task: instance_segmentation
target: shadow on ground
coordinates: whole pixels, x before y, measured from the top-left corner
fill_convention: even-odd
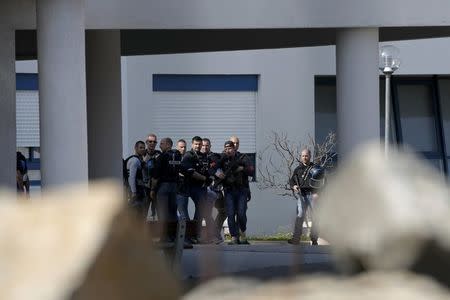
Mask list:
[[[305,275],[317,273],[337,274],[338,272],[331,258],[329,246],[312,246],[308,245],[294,246],[290,245],[285,242],[253,242],[250,246],[240,245],[233,246],[225,245],[197,245],[191,250],[184,251],[182,265],[182,270],[181,275],[184,292],[186,293],[200,284],[203,284],[210,280],[227,277],[240,277],[263,281],[283,279],[289,279],[299,275]]]

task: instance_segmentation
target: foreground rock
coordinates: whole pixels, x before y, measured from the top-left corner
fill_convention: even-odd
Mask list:
[[[437,171],[426,165],[412,154],[392,150],[387,164],[384,160],[384,154],[376,144],[359,150],[346,162],[341,166],[336,177],[330,181],[321,198],[318,207],[318,218],[321,235],[333,245],[332,250],[341,268],[350,271],[373,269],[393,270],[410,269],[429,274],[450,287],[450,192],[444,178],[439,175]]]
[[[299,277],[287,282],[256,282],[251,280],[237,279],[222,279],[207,283],[185,296],[183,300],[204,300],[215,299],[232,300],[236,299],[247,300],[281,299],[318,300],[363,300],[421,300],[425,299],[434,300],[450,299],[449,291],[429,278],[405,272],[371,272],[357,276],[349,277],[325,276]]]
[[[16,196],[1,193],[0,206],[0,299],[46,299],[174,299],[179,297],[179,289],[167,271],[161,257],[152,251],[150,237],[145,234],[143,223],[139,221],[124,208],[121,188],[113,184],[99,184],[90,186],[88,194],[81,188],[74,187],[45,194],[41,200],[30,202],[8,201]]]

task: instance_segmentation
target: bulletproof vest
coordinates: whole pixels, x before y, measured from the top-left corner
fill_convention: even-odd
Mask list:
[[[240,166],[243,164],[239,157],[235,156],[233,159],[227,158],[224,164],[225,172],[226,176],[223,182],[225,186],[232,187],[241,187],[245,185],[244,175],[245,176],[244,172],[240,172],[236,173],[235,170]]]
[[[127,159],[122,159],[123,169],[123,181],[125,185],[128,185],[128,181],[130,174],[130,172],[127,165],[129,160],[134,157],[138,158],[140,157],[136,155],[132,155],[126,158]],[[141,176],[142,178],[142,174],[141,172]]]
[[[169,176],[178,177],[178,175],[181,170],[181,161],[182,157],[180,152],[177,150],[170,150],[163,154],[167,156],[168,164],[168,174]]]
[[[311,177],[310,171],[314,166],[315,165],[311,163],[307,166],[301,165],[302,167],[297,174],[296,174],[299,187],[303,189],[309,189],[313,188],[310,185],[310,175]]]
[[[161,153],[160,151],[156,150],[151,155],[147,153],[144,159],[145,166],[144,167],[144,182],[145,182],[147,186],[149,186],[151,179],[153,175],[154,165],[155,167],[155,161]]]
[[[143,168],[145,167],[145,163],[144,162],[139,156],[135,155],[132,155],[130,156],[124,160],[124,164],[126,169],[126,175],[124,179],[124,181],[127,185],[130,174],[130,170],[128,168],[128,162],[130,159],[135,157],[138,158],[138,159],[140,163],[140,170],[139,168],[136,174],[136,185],[138,186],[142,186],[143,184]]]
[[[207,171],[203,163],[202,158],[203,160],[203,155],[191,149],[190,151],[186,152],[185,157],[184,155],[183,160],[188,160],[189,162],[190,167],[191,167],[198,173],[202,175],[207,176]],[[189,185],[199,185],[203,184],[203,182],[195,179],[189,174],[185,174],[187,175],[186,179],[186,183]]]
[[[209,176],[211,176],[214,174],[216,165],[218,160],[220,159],[220,155],[212,152],[207,153],[209,154],[203,154],[199,156],[199,158],[202,164],[202,170],[201,174]]]
[[[205,176],[209,175],[208,174],[209,167],[208,166],[208,158],[206,154],[199,152],[201,153],[196,153],[196,152],[191,150],[191,153],[193,157],[195,163],[194,167],[197,172]]]

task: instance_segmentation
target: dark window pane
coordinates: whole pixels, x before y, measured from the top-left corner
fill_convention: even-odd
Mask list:
[[[449,169],[450,167],[450,159],[447,159],[447,165]],[[447,172],[447,177],[450,185],[450,176]]]
[[[447,155],[450,156],[450,79],[439,80],[439,88],[440,100],[441,112],[443,121],[444,139],[446,150]]]
[[[337,129],[336,101],[336,85],[316,85],[315,92],[315,138],[318,143],[322,143],[330,132],[336,133]]]
[[[427,151],[436,152],[438,148],[437,143],[435,124],[435,114],[433,108],[431,87],[427,85],[421,85],[398,85],[398,93],[400,113],[400,117],[403,139],[403,143],[410,145],[417,151]]]

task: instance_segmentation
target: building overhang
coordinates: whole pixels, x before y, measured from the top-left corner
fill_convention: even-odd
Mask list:
[[[285,28],[283,29],[188,29],[184,30],[176,29],[163,30],[159,29],[141,30],[121,30],[121,51],[123,56],[201,52],[246,50],[305,47],[334,45],[336,40],[336,31],[340,28]],[[379,42],[405,40],[450,37],[450,26],[433,26],[429,27],[384,27],[379,29]],[[36,59],[37,53],[36,30],[16,30],[16,60]]]

